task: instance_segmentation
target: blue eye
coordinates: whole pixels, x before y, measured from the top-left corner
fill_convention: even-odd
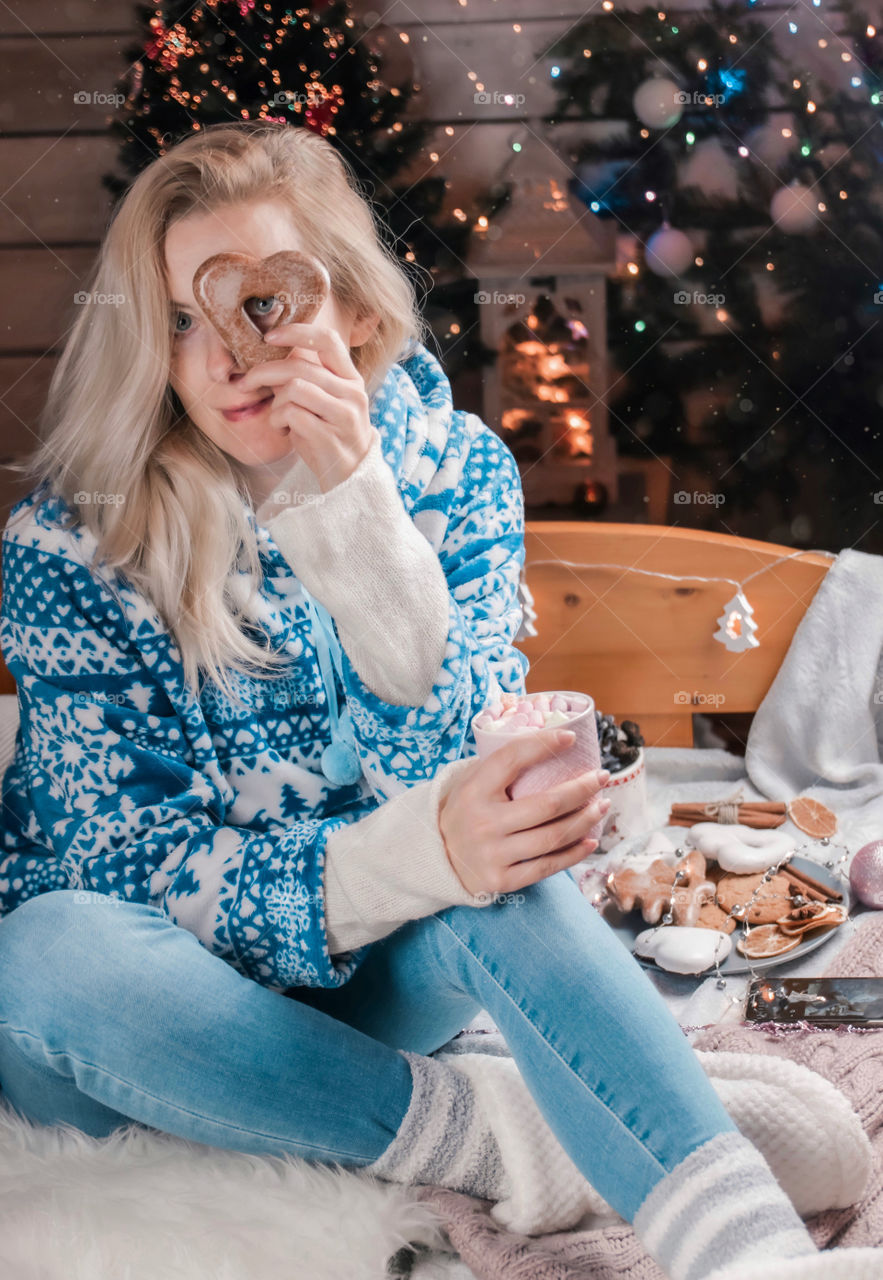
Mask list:
[[[173,331],[175,336],[186,336],[186,334],[190,332],[190,329],[179,329],[177,326],[181,319],[192,321],[192,317],[187,314],[188,313],[178,311],[175,320],[175,325]]]

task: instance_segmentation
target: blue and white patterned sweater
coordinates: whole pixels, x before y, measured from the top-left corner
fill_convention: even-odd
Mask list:
[[[432,776],[447,762],[475,753],[469,719],[502,689],[523,691],[528,660],[511,644],[523,619],[518,586],[524,558],[523,497],[517,467],[507,446],[477,416],[453,409],[449,382],[436,358],[422,345],[390,370],[371,402],[371,417],[408,514],[438,556],[450,592],[448,642],[434,688],[421,707],[383,703],[363,683],[343,650],[343,694],[350,709],[363,776],[355,785],[333,786],[321,774],[319,759],[330,738],[327,704],[302,589],[290,565],[249,508],[265,575],[254,617],[271,646],[297,659],[291,674],[276,678],[232,677],[241,704],[232,703],[210,682],[198,699],[186,685],[178,648],[153,605],[119,574],[91,565],[96,540],[84,527],[62,528],[65,503],[39,486],[13,508],[3,538],[0,646],[18,688],[20,723],[14,757],[3,780],[0,837],[0,916],[38,893],[64,887],[155,905],[247,977],[273,989],[341,985],[354,973],[368,947],[330,957],[324,925],[324,843],[331,831],[365,816],[393,795]],[[112,580],[123,610],[106,584]]]

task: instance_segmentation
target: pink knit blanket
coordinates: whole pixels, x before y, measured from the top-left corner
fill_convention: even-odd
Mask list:
[[[874,1147],[874,1173],[862,1202],[845,1209],[828,1211],[807,1220],[807,1227],[819,1247],[848,1246],[883,1246],[883,1031],[775,1029],[771,1032],[746,1023],[706,1030],[692,1042],[697,1050],[762,1054],[790,1058],[827,1078],[849,1099]],[[647,1255],[628,1224],[620,1223],[589,1231],[571,1231],[532,1237],[516,1235],[497,1225],[489,1215],[491,1203],[439,1188],[425,1187],[418,1193],[441,1217],[452,1246],[480,1280],[643,1280],[665,1280],[662,1272]],[[883,914],[874,914],[861,925],[855,936],[832,965],[828,976],[883,976]]]

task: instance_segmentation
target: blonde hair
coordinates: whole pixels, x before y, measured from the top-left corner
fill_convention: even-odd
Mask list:
[[[350,354],[372,397],[391,367],[427,336],[410,277],[378,233],[371,208],[346,163],[332,145],[305,128],[279,123],[246,122],[208,126],[177,144],[139,174],[114,211],[86,289],[102,305],[81,305],[72,325],[38,422],[40,444],[31,458],[11,466],[35,483],[48,481],[48,495],[60,495],[97,539],[97,556],[152,601],[178,644],[188,685],[199,694],[199,670],[235,699],[226,667],[251,676],[288,667],[285,657],[249,639],[241,625],[247,615],[241,591],[229,591],[230,572],[244,572],[251,600],[263,581],[244,470],[189,419],[169,384],[172,344],[163,245],[169,226],[191,213],[272,198],[288,205],[306,247],[326,264],[336,301],[359,316],[378,312],[380,320],[370,338]],[[76,501],[80,491],[103,495],[103,502]],[[106,304],[111,295],[122,299],[120,306]]]

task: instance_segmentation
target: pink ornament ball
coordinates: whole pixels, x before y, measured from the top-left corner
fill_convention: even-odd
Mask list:
[[[866,906],[879,909],[883,908],[883,839],[878,839],[867,844],[857,851],[850,866],[850,885],[855,896]]]

